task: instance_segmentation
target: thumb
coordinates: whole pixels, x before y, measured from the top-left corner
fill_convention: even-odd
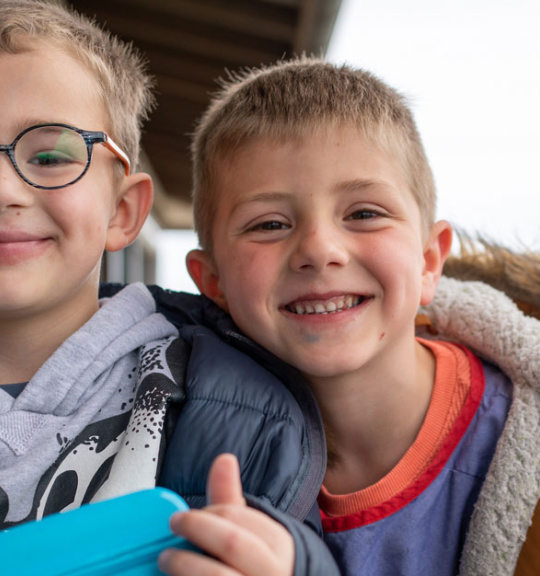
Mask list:
[[[209,474],[207,484],[207,492],[208,504],[212,505],[217,504],[222,504],[245,505],[246,503],[243,496],[239,465],[236,457],[232,454],[221,454],[213,461]]]

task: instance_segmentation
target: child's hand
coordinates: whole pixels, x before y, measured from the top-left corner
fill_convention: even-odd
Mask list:
[[[209,504],[206,508],[173,515],[171,519],[171,529],[214,558],[195,552],[171,549],[162,553],[159,559],[159,569],[172,576],[292,576],[294,568],[294,547],[293,538],[285,528],[263,513],[248,507],[243,497],[238,464],[234,455],[224,454],[214,460],[210,471],[207,488]]]

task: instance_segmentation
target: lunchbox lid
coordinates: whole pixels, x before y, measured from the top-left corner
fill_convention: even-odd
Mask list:
[[[26,523],[0,532],[1,576],[88,576],[156,576],[162,573],[157,569],[157,557],[162,550],[169,547],[192,548],[186,540],[173,534],[169,527],[170,516],[175,512],[188,510],[188,506],[180,496],[168,489],[156,488],[137,492],[105,501],[83,505],[77,509],[44,517],[40,520]]]

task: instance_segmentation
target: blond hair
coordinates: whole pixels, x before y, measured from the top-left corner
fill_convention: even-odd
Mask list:
[[[134,168],[138,162],[142,122],[146,120],[154,102],[152,91],[153,82],[146,71],[146,63],[132,45],[125,43],[101,28],[93,21],[57,3],[34,0],[0,0],[0,51],[15,54],[47,46],[60,49],[83,64],[95,78],[102,101],[110,123],[108,130],[112,136],[128,155]]]
[[[219,162],[227,158],[242,146],[259,137],[280,140],[304,136],[336,126],[353,126],[372,142],[392,152],[404,166],[411,191],[418,204],[422,217],[423,232],[426,233],[434,222],[436,198],[434,179],[413,116],[404,97],[369,72],[347,66],[336,66],[319,58],[304,56],[233,75],[221,87],[197,125],[192,143],[193,177],[192,193],[195,225],[202,248],[212,254],[212,228],[219,199],[217,195]]]

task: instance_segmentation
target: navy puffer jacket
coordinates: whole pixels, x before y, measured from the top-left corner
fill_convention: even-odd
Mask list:
[[[205,487],[210,465],[217,455],[224,452],[234,453],[239,461],[244,492],[250,505],[264,511],[286,526],[295,538],[296,559],[294,576],[331,576],[340,574],[322,539],[317,497],[326,470],[326,447],[321,417],[313,395],[298,372],[269,353],[240,332],[228,314],[204,297],[150,287],[159,311],[175,324],[180,333],[179,345],[168,362],[176,364],[184,375],[184,398],[171,411],[171,427],[158,483],[175,491],[184,497],[191,507],[200,508],[206,504]],[[101,287],[100,296],[111,296],[121,286],[108,284]]]

